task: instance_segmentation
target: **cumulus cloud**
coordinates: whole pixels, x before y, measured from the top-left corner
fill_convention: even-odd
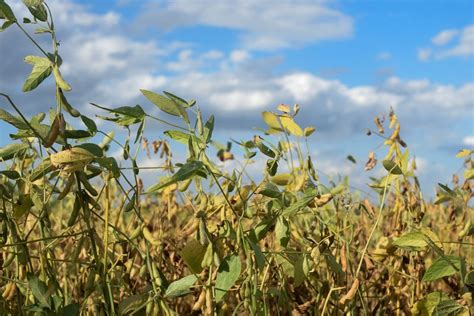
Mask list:
[[[316,1],[304,0],[295,2],[289,0],[273,1],[269,0],[259,1],[249,1],[243,0],[218,2],[209,0],[200,1],[180,0],[168,0],[159,3],[151,2],[146,5],[144,10],[137,18],[137,22],[146,27],[152,26],[161,29],[170,29],[192,25],[202,25],[214,27],[221,27],[242,32],[241,37],[242,45],[248,49],[267,50],[297,46],[328,40],[344,38],[351,36],[353,31],[353,22],[351,17],[333,8],[325,1]]]
[[[420,61],[439,60],[456,57],[469,57],[474,55],[474,24],[465,26],[463,29],[448,29],[440,32],[432,38],[432,43],[436,46],[431,48],[422,48],[418,49],[418,58]]]
[[[442,59],[450,57],[466,57],[474,55],[474,25],[470,25],[465,27],[462,31],[458,42],[452,47],[445,50],[440,51],[437,55],[438,58]]]
[[[471,136],[467,136],[463,138],[463,142],[462,140],[463,145],[474,147],[474,135],[469,135]]]
[[[376,59],[379,60],[388,60],[392,58],[392,54],[389,52],[379,52],[381,53],[377,54]]]
[[[233,62],[237,63],[248,60],[250,58],[250,54],[245,50],[235,50],[231,52],[230,56],[230,60]]]
[[[428,48],[420,48],[419,50],[418,48],[417,56],[419,60],[425,62],[429,60],[432,54],[432,50]]]
[[[440,32],[434,37],[432,39],[432,43],[440,46],[445,45],[455,38],[459,33],[459,30],[453,29],[447,29],[449,30],[444,30]]]

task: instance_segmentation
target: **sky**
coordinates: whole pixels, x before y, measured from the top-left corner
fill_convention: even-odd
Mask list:
[[[381,139],[364,135],[366,128],[373,128],[373,118],[394,109],[402,125],[401,134],[418,164],[418,173],[424,192],[432,196],[437,182],[448,183],[453,173],[461,171],[462,162],[453,156],[462,148],[474,148],[474,5],[472,1],[404,1],[400,0],[366,1],[265,0],[259,1],[164,0],[160,1],[114,0],[92,1],[57,0],[50,2],[60,42],[60,53],[64,61],[61,70],[73,88],[69,98],[81,112],[92,117],[97,113],[88,103],[93,102],[112,107],[140,104],[150,113],[161,115],[140,93],[139,89],[171,92],[187,99],[195,99],[205,115],[216,114],[216,138],[223,142],[229,139],[249,139],[258,132],[254,128],[264,128],[260,112],[276,110],[278,104],[299,104],[301,109],[296,121],[303,126],[316,126],[316,131],[309,144],[318,169],[330,175],[350,175],[355,187],[367,190],[367,177],[380,174],[378,169],[368,172],[363,171],[368,152],[373,150],[380,159],[386,151],[380,147]],[[54,104],[52,79],[32,92],[22,93],[21,87],[30,70],[30,66],[22,62],[24,56],[40,53],[12,26],[0,35],[0,91],[9,94],[29,116],[39,111],[47,112]],[[151,140],[163,137],[164,127],[151,123],[146,136]],[[0,146],[8,144],[12,129],[1,122]],[[17,16],[28,16],[20,1],[9,0]],[[36,38],[47,48],[49,43],[44,35]],[[346,159],[350,153],[358,160],[355,165]],[[253,168],[258,171],[264,160],[259,158]],[[143,165],[154,165],[155,161],[144,158]],[[0,100],[0,107],[7,109],[7,104]]]

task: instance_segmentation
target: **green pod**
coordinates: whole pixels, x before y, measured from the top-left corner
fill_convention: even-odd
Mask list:
[[[80,112],[73,108],[67,100],[62,91],[61,88],[58,88],[58,96],[59,102],[62,108],[64,108],[70,115],[74,117],[78,117],[81,115]]]
[[[88,276],[86,281],[85,288],[85,297],[87,297],[94,291],[95,287],[95,279],[96,271],[94,270],[92,270]]]
[[[144,314],[148,315],[152,315],[153,310],[154,306],[154,302],[152,298],[150,297],[148,300],[146,307],[146,313]]]
[[[89,204],[93,206],[93,208],[98,209],[96,210],[101,210],[101,207],[96,200],[89,196],[85,190],[82,191],[84,200]]]
[[[98,193],[95,189],[89,182],[84,172],[79,172],[75,173],[78,174],[78,177],[80,181],[83,185],[86,190],[93,196],[97,196],[98,194]]]
[[[76,223],[81,207],[80,201],[78,196],[76,196],[73,207],[73,209],[70,216],[67,224],[69,228],[70,227],[72,226]]]
[[[5,268],[7,268],[13,261],[15,257],[15,253],[9,253],[6,259],[3,263],[2,267]]]
[[[147,266],[146,265],[142,265],[139,271],[139,275],[141,279],[142,278],[146,275],[147,270]]]
[[[74,177],[72,173],[68,178],[68,179],[64,188],[62,192],[58,195],[57,199],[60,200],[64,199],[68,193],[69,193],[74,182]]]
[[[139,237],[143,229],[143,226],[142,225],[138,225],[133,231],[130,236],[130,239],[133,240]]]
[[[61,89],[65,91],[69,91],[71,90],[71,86],[64,80],[57,65],[54,65],[53,68],[53,74],[56,81],[58,87]]]

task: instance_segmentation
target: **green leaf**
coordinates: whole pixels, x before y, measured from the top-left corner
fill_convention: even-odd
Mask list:
[[[255,140],[255,145],[262,153],[271,158],[275,158],[276,155],[274,151],[272,150],[264,144],[261,138],[257,137]]]
[[[293,215],[299,211],[301,209],[307,206],[310,202],[314,200],[314,199],[317,195],[317,193],[315,189],[310,189],[296,202],[291,205],[283,210],[282,213],[283,216],[289,216]]]
[[[43,4],[43,1],[39,0],[23,0],[23,1],[25,5],[33,16],[37,19],[43,22],[47,20],[48,15],[46,10]]]
[[[394,162],[390,160],[384,160],[383,163],[384,168],[390,173],[395,175],[399,175],[402,174],[402,171],[400,167]]]
[[[175,174],[168,178],[162,183],[158,183],[150,187],[145,193],[150,193],[155,192],[165,187],[175,183],[181,181],[188,179],[192,177],[199,171],[203,168],[204,164],[200,161],[190,161],[183,165]]]
[[[263,189],[258,192],[258,193],[268,197],[275,198],[279,198],[281,195],[281,193],[276,185],[272,183],[267,183]]]
[[[393,246],[394,245],[401,249],[407,250],[411,250],[420,251],[425,249],[428,244],[427,243],[425,238],[426,238],[424,234],[418,231],[413,231],[404,234],[398,238],[393,242]]]
[[[262,220],[256,225],[254,229],[249,231],[249,237],[252,238],[252,241],[257,242],[263,239],[275,224],[276,220],[276,216],[268,218],[266,218]]]
[[[163,91],[164,94],[174,102],[178,104],[180,106],[184,108],[188,108],[190,103],[181,98],[169,92],[165,91]]]
[[[128,315],[133,313],[136,312],[141,309],[147,304],[149,294],[137,294],[128,297],[123,300],[119,303],[118,310],[119,315]]]
[[[73,147],[76,148],[82,148],[93,154],[96,157],[103,157],[103,150],[100,146],[93,143],[84,143]]]
[[[77,303],[72,303],[62,308],[61,307],[60,314],[62,316],[78,316],[80,315],[80,311],[81,305]]]
[[[294,265],[294,283],[296,287],[300,286],[308,276],[310,268],[309,267],[309,261],[306,254],[300,254]]]
[[[438,182],[438,186],[444,191],[451,196],[454,197],[456,196],[456,193],[446,185],[439,183]]]
[[[288,221],[282,216],[278,216],[277,221],[275,227],[275,236],[278,241],[282,247],[287,247],[288,243],[290,239],[290,227]]]
[[[235,284],[239,277],[241,272],[241,263],[239,255],[232,255],[223,260],[219,266],[218,273],[216,278],[215,289],[216,293],[215,298],[216,302],[220,302],[228,290]]]
[[[247,241],[251,247],[255,254],[255,257],[258,268],[261,270],[264,268],[265,262],[265,257],[257,243],[255,243],[249,239],[247,239]]]
[[[141,89],[142,94],[150,101],[160,109],[165,112],[171,115],[176,116],[181,116],[182,112],[179,107],[181,107],[180,105],[165,97],[159,94],[147,90]]]
[[[20,174],[16,171],[10,170],[2,170],[4,171],[0,171],[0,175],[3,175],[12,180],[16,180],[20,178]]]
[[[163,133],[172,139],[183,144],[187,145],[189,141],[189,139],[192,135],[188,133],[182,131],[176,130],[168,130]]]
[[[202,245],[198,240],[192,239],[187,243],[183,249],[180,254],[186,264],[192,273],[199,274],[203,269],[201,264],[203,260],[204,256],[206,252],[206,246]]]
[[[96,158],[95,161],[102,167],[106,169],[110,172],[111,172],[114,178],[119,178],[120,176],[120,170],[118,166],[117,161],[112,157],[104,157],[100,158]]]
[[[91,119],[83,115],[81,115],[81,119],[84,124],[92,135],[95,135],[97,131],[97,126],[95,122]]]
[[[353,163],[356,164],[356,160],[352,155],[348,155],[346,158]]]
[[[127,126],[142,122],[146,118],[146,114],[143,110],[139,104],[133,107],[125,106],[113,109],[108,108],[98,105],[94,103],[90,103],[94,106],[114,114],[114,116],[109,117],[97,116],[105,120],[111,121],[116,123],[122,126]]]
[[[2,32],[6,30],[8,28],[16,22],[10,20],[6,20],[0,27],[0,32]]]
[[[279,162],[278,158],[274,159],[268,159],[266,163],[266,169],[269,175],[273,177],[274,175],[275,177],[277,170],[278,172],[278,162]],[[250,156],[248,159],[252,158],[254,156]]]
[[[171,283],[166,290],[164,297],[176,297],[185,295],[190,293],[190,287],[194,285],[198,278],[197,276],[193,274],[182,278]]]
[[[450,299],[447,295],[441,292],[432,292],[425,297],[421,300],[416,303],[411,310],[414,315],[434,315],[438,316],[459,315],[469,315],[469,311],[465,314],[457,314],[462,309],[467,310],[463,306],[459,304],[455,301]]]
[[[4,0],[0,0],[0,19],[6,19],[10,21],[15,22],[16,20],[16,18],[13,12],[10,7]]]
[[[470,271],[466,274],[466,275],[464,279],[464,282],[465,284],[470,286],[474,286],[474,270]]]
[[[205,123],[204,130],[203,139],[205,143],[209,143],[211,140],[214,127],[214,123],[215,119],[214,120],[214,115],[211,115],[207,122]]]
[[[443,256],[434,261],[432,265],[428,268],[423,276],[422,281],[433,281],[441,278],[447,276],[454,274],[460,270],[461,258],[454,256]]]
[[[33,295],[39,302],[43,307],[46,307],[51,308],[50,304],[49,299],[48,289],[45,283],[42,281],[35,275],[29,272],[27,274],[28,284],[31,291]]]
[[[21,90],[24,92],[30,91],[34,89],[44,80],[51,74],[52,70],[52,64],[50,60],[45,57],[31,56],[25,56],[25,62],[33,65],[32,71],[26,80]]]
[[[435,205],[437,205],[453,200],[453,197],[448,195],[442,195],[438,197],[434,202]]]
[[[11,159],[17,154],[25,150],[30,147],[26,144],[22,143],[12,143],[10,144],[5,146],[1,148],[0,149],[0,161],[5,161]]]

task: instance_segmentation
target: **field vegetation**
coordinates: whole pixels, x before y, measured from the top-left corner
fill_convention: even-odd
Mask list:
[[[16,129],[9,144],[0,149],[0,314],[27,315],[326,315],[470,315],[474,285],[474,233],[472,201],[474,172],[471,149],[459,150],[459,164],[465,168],[448,184],[437,184],[437,195],[434,202],[424,198],[416,174],[416,164],[402,138],[401,124],[393,111],[376,118],[369,130],[377,151],[369,153],[365,169],[381,168],[380,178],[371,177],[369,186],[373,199],[352,188],[347,177],[326,179],[309,153],[308,140],[317,129],[298,125],[299,107],[283,105],[262,113],[261,133],[248,140],[231,140],[226,146],[213,141],[214,116],[204,118],[196,101],[183,99],[171,93],[142,90],[144,105],[126,106],[92,104],[96,110],[94,118],[83,115],[67,100],[71,87],[60,71],[62,62],[53,17],[47,4],[40,0],[23,1],[30,13],[27,17],[16,17],[7,3],[0,0],[1,31],[17,28],[30,40],[37,53],[24,59],[32,68],[22,87],[24,92],[48,87],[37,87],[45,81],[53,82],[56,105],[52,110],[36,104],[43,112],[27,117],[6,91],[1,91],[0,120]],[[145,187],[141,179],[148,170],[142,167],[140,158],[147,155],[157,159],[162,176],[155,184]],[[266,163],[258,182],[246,170],[255,159],[264,159]],[[127,138],[116,137],[112,131],[101,130],[96,122],[99,118],[126,132]],[[157,121],[167,130],[161,136],[146,128],[146,122]],[[187,156],[177,162],[173,157],[171,143],[178,143]],[[37,36],[50,36],[52,47],[44,47],[36,41]],[[240,167],[229,172],[224,166],[227,160],[238,160]],[[121,148],[122,158],[112,157],[110,147]],[[158,107],[162,115],[157,117],[150,114],[153,107]]]

